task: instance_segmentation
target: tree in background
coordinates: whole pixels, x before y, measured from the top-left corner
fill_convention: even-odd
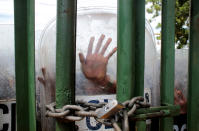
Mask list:
[[[189,40],[188,42],[189,26],[189,10],[190,0],[176,0],[176,7],[175,11],[176,15],[175,20],[175,43],[177,44],[177,48],[179,49],[184,47],[184,46],[188,44]],[[154,19],[161,15],[161,1],[163,0],[146,0],[146,4],[148,4],[150,5],[149,8],[145,9],[148,11],[146,12],[153,15],[149,21],[150,22],[154,21],[152,20]],[[161,26],[161,23],[158,23],[156,27],[158,30]],[[159,36],[156,38],[160,40],[161,36]]]

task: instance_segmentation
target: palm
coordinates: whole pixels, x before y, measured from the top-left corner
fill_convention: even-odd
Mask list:
[[[104,37],[106,36],[102,35],[101,35],[100,39],[99,39],[94,53],[92,53],[93,44],[94,40],[94,37],[91,37],[86,58],[84,56],[81,52],[79,55],[81,64],[82,64],[82,70],[86,78],[87,78],[96,82],[100,82],[104,80],[106,76],[106,73],[108,61],[111,56],[116,52],[117,48],[115,48],[107,55],[109,56],[104,56],[105,52],[112,40],[113,39],[109,38],[104,46],[101,51],[100,53],[99,50],[100,50]]]

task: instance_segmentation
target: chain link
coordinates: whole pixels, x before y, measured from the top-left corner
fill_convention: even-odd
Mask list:
[[[120,111],[110,118],[108,119],[99,119],[97,116],[97,110],[98,110],[107,104],[108,103],[103,102],[99,103],[89,103],[81,100],[77,100],[75,105],[66,105],[61,108],[56,108],[56,104],[54,103],[52,103],[48,105],[46,105],[46,115],[47,117],[51,117],[59,119],[65,122],[80,121],[84,119],[86,117],[94,117],[96,121],[105,125],[110,126],[114,126],[112,127],[116,130],[115,131],[129,131],[129,128],[128,117],[133,115],[137,108],[145,107],[145,108],[150,106],[148,103],[144,102],[144,98],[140,96],[136,97],[135,97],[122,103],[125,108]],[[118,124],[116,123],[121,122],[122,122],[122,130],[120,128]]]

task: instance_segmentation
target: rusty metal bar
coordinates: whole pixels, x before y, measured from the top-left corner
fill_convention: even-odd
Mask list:
[[[56,104],[57,108],[59,108],[67,104],[74,104],[75,100],[75,65],[76,37],[76,12],[77,12],[76,8],[77,4],[76,0],[58,0],[57,3],[57,28],[56,55]],[[56,130],[59,131],[71,131],[75,130],[75,124],[74,122],[68,123],[63,123],[59,121],[57,121],[56,126]]]

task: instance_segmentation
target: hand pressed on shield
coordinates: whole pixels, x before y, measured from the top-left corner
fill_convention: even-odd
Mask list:
[[[93,81],[94,82],[102,86],[106,86],[107,84],[110,80],[109,76],[107,76],[107,65],[110,58],[117,50],[117,47],[116,47],[106,56],[104,56],[105,52],[107,49],[112,40],[113,39],[109,38],[108,39],[105,44],[101,50],[100,52],[100,48],[101,48],[104,38],[105,38],[105,35],[101,35],[101,36],[98,41],[96,48],[94,51],[95,52],[92,52],[93,48],[94,39],[96,38],[92,37],[91,36],[90,40],[87,53],[87,55],[85,58],[84,55],[81,53],[79,53],[79,56],[82,68],[82,71],[86,78]]]
[[[175,105],[179,105],[180,107],[180,112],[181,114],[185,114],[187,112],[186,107],[187,109],[187,101],[182,92],[183,91],[178,90],[180,89],[175,88],[174,93],[174,103]]]
[[[55,79],[53,78],[47,73],[46,68],[41,68],[42,74],[42,76],[37,78],[40,83],[42,84],[45,89],[46,92],[50,92],[52,94],[50,94],[53,100],[55,97]]]

